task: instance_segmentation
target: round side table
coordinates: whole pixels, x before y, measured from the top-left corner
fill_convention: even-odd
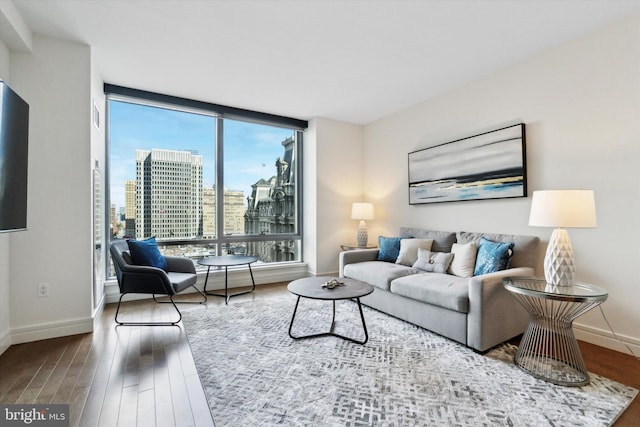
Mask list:
[[[608,296],[607,290],[585,283],[575,283],[570,286],[555,286],[547,283],[544,279],[525,277],[516,277],[503,279],[503,285],[524,307],[529,313],[530,320],[514,359],[515,364],[523,370],[536,377],[559,385],[570,386],[582,386],[589,383],[589,376],[572,328],[573,320],[606,300]]]
[[[230,297],[246,294],[255,291],[255,282],[251,267],[251,264],[258,261],[258,258],[254,256],[236,255],[222,255],[220,256],[214,256],[206,257],[198,261],[199,264],[207,267],[207,272],[205,277],[204,290],[205,294],[208,295],[223,297],[225,298],[225,304],[228,304]],[[252,284],[252,288],[248,291],[231,294],[228,293],[228,267],[244,265],[247,264],[250,273]],[[220,294],[207,291],[208,280],[211,267],[215,267],[219,268],[224,267],[225,273],[225,287],[224,294]]]

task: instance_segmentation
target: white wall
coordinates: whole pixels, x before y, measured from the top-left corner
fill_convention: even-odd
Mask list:
[[[635,225],[640,217],[640,42],[640,16],[636,16],[504,70],[366,126],[365,131],[365,192],[378,208],[373,234],[397,234],[398,227],[404,225],[454,231],[459,230],[515,233],[541,236],[545,245],[552,230],[527,226],[530,198],[448,203],[408,206],[407,153],[474,134],[501,125],[521,121],[526,124],[528,180],[529,190],[579,188],[595,190],[599,226],[595,229],[569,229],[576,257],[577,279],[605,287],[610,293],[603,307],[616,332],[640,351],[640,288],[635,264],[640,258],[640,229]],[[597,308],[576,320],[577,335],[582,339],[622,351],[623,347],[613,340]]]
[[[338,271],[338,255],[341,243],[354,243],[357,229],[357,222],[350,219],[352,202],[363,201],[363,183],[362,179],[363,161],[363,130],[361,126],[319,118],[311,121],[304,140],[304,212],[305,236],[304,259],[308,264],[310,275],[336,275]]]
[[[28,231],[12,234],[10,261],[10,319],[12,331],[12,343],[27,341],[74,333],[91,331],[91,277],[91,241],[91,130],[91,88],[90,47],[83,45],[35,36],[33,40],[33,53],[12,53],[11,62],[12,87],[30,104],[30,129],[28,203]],[[50,283],[50,297],[42,298],[37,296],[37,285],[42,282]]]
[[[91,132],[91,144],[90,157],[87,165],[93,183],[94,168],[99,171],[97,178],[100,189],[100,195],[96,197],[102,200],[101,209],[97,214],[101,218],[99,230],[95,230],[94,223],[90,224],[90,233],[96,233],[95,240],[101,244],[100,248],[96,249],[95,259],[92,265],[93,276],[92,299],[93,315],[103,307],[104,297],[104,259],[107,254],[105,247],[104,230],[106,216],[104,211],[105,187],[105,164],[106,112],[104,91],[103,87],[104,83],[96,66],[92,55],[91,60],[91,104],[88,112],[90,121],[94,123],[93,111],[94,105],[98,112],[98,126],[94,125],[90,126]],[[95,218],[94,203],[91,207],[92,214],[91,218]]]
[[[10,320],[9,316],[10,310],[10,304],[9,300],[10,296],[10,265],[9,261],[10,245],[10,235],[4,233],[0,235],[0,355],[10,346]],[[6,45],[0,39],[0,78],[10,84],[9,63],[10,65],[10,53]]]

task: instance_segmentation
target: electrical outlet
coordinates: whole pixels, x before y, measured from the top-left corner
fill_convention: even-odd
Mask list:
[[[40,283],[38,286],[38,296],[41,297],[48,297],[49,295],[49,283]]]

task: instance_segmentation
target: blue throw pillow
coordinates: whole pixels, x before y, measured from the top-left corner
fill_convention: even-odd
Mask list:
[[[166,270],[168,265],[164,257],[159,250],[155,237],[144,240],[129,240],[127,241],[132,261],[134,265],[150,266],[159,268]]]
[[[483,237],[482,236],[478,250],[474,272],[474,276],[505,270],[508,267],[510,259],[513,253],[514,243],[508,242],[496,242],[488,240]]]
[[[395,263],[398,257],[400,250],[400,237],[389,237],[379,236],[379,245],[378,260],[381,261],[391,262]]]

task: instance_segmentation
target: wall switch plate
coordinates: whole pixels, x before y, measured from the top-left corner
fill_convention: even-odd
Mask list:
[[[48,297],[49,295],[49,283],[40,283],[38,286],[38,296],[41,297]]]

